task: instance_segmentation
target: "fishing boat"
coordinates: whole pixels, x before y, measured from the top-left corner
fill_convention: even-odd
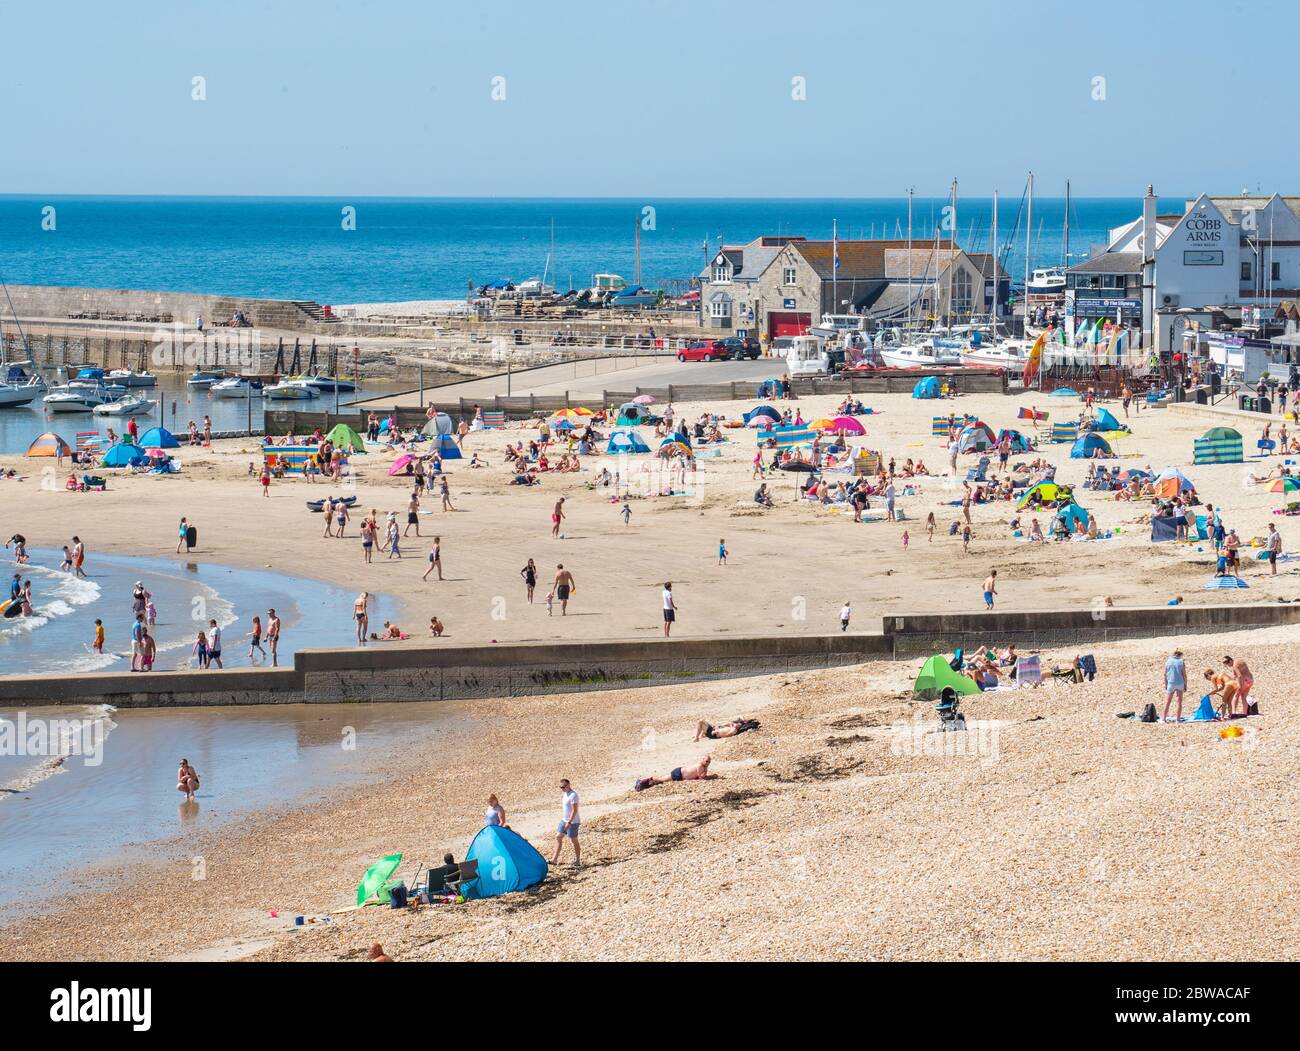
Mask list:
[[[54,389],[42,399],[47,410],[52,413],[88,413],[98,406],[111,400],[110,396],[102,387],[94,388],[84,385],[68,384]]]
[[[124,416],[145,415],[151,413],[153,409],[152,401],[142,396],[134,395],[126,395],[117,399],[93,407],[92,411],[95,415],[110,416]]]
[[[651,307],[657,305],[664,297],[660,290],[647,289],[640,286],[631,286],[615,293],[608,301],[607,305],[613,308]]]
[[[826,313],[822,315],[820,323],[809,328],[808,334],[820,337],[824,339],[832,339],[838,336],[856,332],[863,333],[867,331],[867,317],[859,315],[838,315]]]
[[[269,400],[310,400],[317,397],[318,392],[313,386],[301,380],[286,380],[273,385],[264,387],[262,392],[264,397]]]
[[[341,378],[318,375],[306,375],[299,377],[293,377],[293,381],[306,383],[318,391],[332,393],[336,392],[344,393],[356,391],[355,383]]]
[[[126,368],[110,370],[107,374],[107,379],[110,383],[128,388],[151,388],[157,386],[157,378],[149,372],[139,372]]]
[[[1034,268],[1028,284],[1028,292],[1032,295],[1056,295],[1064,292],[1066,284],[1066,279],[1063,267]]]
[[[230,376],[225,370],[196,370],[187,381],[187,385],[192,388],[209,388],[214,384]]]
[[[263,394],[264,385],[261,381],[242,376],[233,376],[213,383],[209,389],[211,396],[215,398],[241,398],[258,397]]]

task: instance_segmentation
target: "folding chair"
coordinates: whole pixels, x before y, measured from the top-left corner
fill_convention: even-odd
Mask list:
[[[477,879],[478,860],[461,861],[458,866],[458,872],[456,876],[447,878],[446,886],[463,895],[463,886]]]
[[[1036,687],[1042,683],[1041,665],[1039,655],[1018,657],[1015,666],[1015,679],[1017,688]]]

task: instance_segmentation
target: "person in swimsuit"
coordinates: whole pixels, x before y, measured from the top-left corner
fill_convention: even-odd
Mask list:
[[[260,653],[264,659],[266,655],[261,642],[262,634],[262,624],[259,616],[255,615],[252,618],[252,629],[248,636],[250,639],[249,660],[253,660],[254,651]]]
[[[28,561],[28,557],[26,546],[26,538],[21,534],[14,534],[5,544],[6,549],[12,544],[15,550],[14,556],[16,564],[22,564]]]
[[[375,529],[373,521],[367,517],[363,519],[360,529],[363,551],[363,556],[366,563],[372,563],[372,557],[375,534]]]
[[[341,502],[336,505],[336,523],[338,527],[337,538],[343,538],[345,529],[348,519],[348,510],[345,504]]]
[[[715,726],[703,720],[699,722],[694,740],[698,742],[701,738],[718,739],[733,737],[747,731],[759,729],[760,725],[758,720],[746,718],[738,718],[729,722]]]
[[[359,645],[366,645],[368,621],[369,592],[362,591],[354,602],[354,619],[356,623],[356,637]]]
[[[199,778],[196,771],[188,762],[187,758],[181,758],[177,776],[177,790],[185,793],[188,802],[194,800],[197,789],[200,785]]]
[[[674,768],[667,778],[657,778],[652,776],[639,779],[634,783],[634,790],[639,792],[654,786],[674,781],[715,779],[718,775],[709,773],[709,766],[711,762],[711,755],[707,755],[692,766]]]
[[[79,536],[73,536],[72,558],[73,570],[75,576],[85,578],[86,574],[83,567],[85,556],[85,546],[80,540]]]
[[[530,558],[525,567],[519,572],[525,581],[527,600],[531,605],[534,597],[534,591],[536,584],[537,572],[534,560]]]
[[[558,538],[561,524],[565,516],[563,508],[565,498],[561,497],[554,506],[553,511],[551,516],[552,526],[551,534],[553,538]]]
[[[134,586],[132,596],[132,610],[133,614],[140,616],[146,615],[148,603],[152,596],[144,587],[141,581],[137,581]]]
[[[143,632],[141,642],[141,671],[148,672],[152,670],[156,654],[156,643],[152,635],[141,625]]]
[[[63,553],[63,557],[59,567],[62,572],[69,572],[72,568],[72,561],[70,549],[67,545],[63,545],[62,549]]]
[[[180,553],[182,547],[186,541],[188,530],[188,523],[186,517],[182,517],[178,527],[178,543],[176,549],[176,553]]]
[[[571,595],[576,593],[576,585],[572,573],[564,568],[563,564],[557,564],[557,571],[553,583],[553,591],[555,598],[559,600],[561,605],[562,616],[567,615],[567,603]]]
[[[132,644],[130,671],[144,670],[142,661],[143,649],[143,641],[146,630],[143,613],[137,613],[131,632]]]
[[[281,624],[274,608],[270,608],[268,612],[266,639],[269,649],[272,667],[278,666],[278,643],[280,636]]]
[[[1229,656],[1224,656],[1223,661],[1224,667],[1234,676],[1237,688],[1229,714],[1233,715],[1237,714],[1237,708],[1240,707],[1240,715],[1245,716],[1249,713],[1249,695],[1254,683],[1253,676],[1246,662],[1239,658],[1235,660]]]
[[[209,665],[209,656],[208,641],[205,632],[199,630],[196,641],[192,649],[192,655],[197,657],[197,664],[200,669],[207,669]]]
[[[327,496],[322,503],[322,511],[325,523],[324,537],[331,537],[334,512],[334,505],[331,497]]]
[[[416,536],[420,537],[418,516],[420,487],[418,482],[407,502],[407,523],[403,536],[408,535],[412,526],[415,526]]]

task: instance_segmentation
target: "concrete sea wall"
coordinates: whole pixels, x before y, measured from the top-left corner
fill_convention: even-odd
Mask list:
[[[0,677],[0,704],[110,704],[120,708],[447,700],[596,691],[842,667],[874,660],[912,660],[980,643],[998,645],[1014,641],[1020,649],[1055,648],[1085,652],[1089,645],[1126,638],[1204,634],[1300,623],[1300,603],[1023,612],[886,616],[881,633],[493,645],[470,647],[412,647],[376,645],[366,648],[299,651],[292,667],[274,669]]]

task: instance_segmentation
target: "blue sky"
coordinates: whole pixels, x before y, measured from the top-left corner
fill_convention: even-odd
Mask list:
[[[993,2],[870,3],[865,0],[693,0],[448,3],[131,0],[129,4],[75,3],[11,4],[5,14],[0,94],[7,102],[1,193],[799,197],[942,195],[955,176],[964,194],[1019,193],[1030,167],[1055,194],[1068,176],[1082,196],[1139,196],[1148,181],[1179,192],[1300,191],[1300,143],[1289,126],[1300,102],[1300,78],[1293,76],[1300,5],[1279,3]],[[191,99],[195,76],[206,78],[206,101]],[[806,100],[792,99],[794,77],[806,78]],[[493,77],[504,77],[505,100],[492,99]]]

